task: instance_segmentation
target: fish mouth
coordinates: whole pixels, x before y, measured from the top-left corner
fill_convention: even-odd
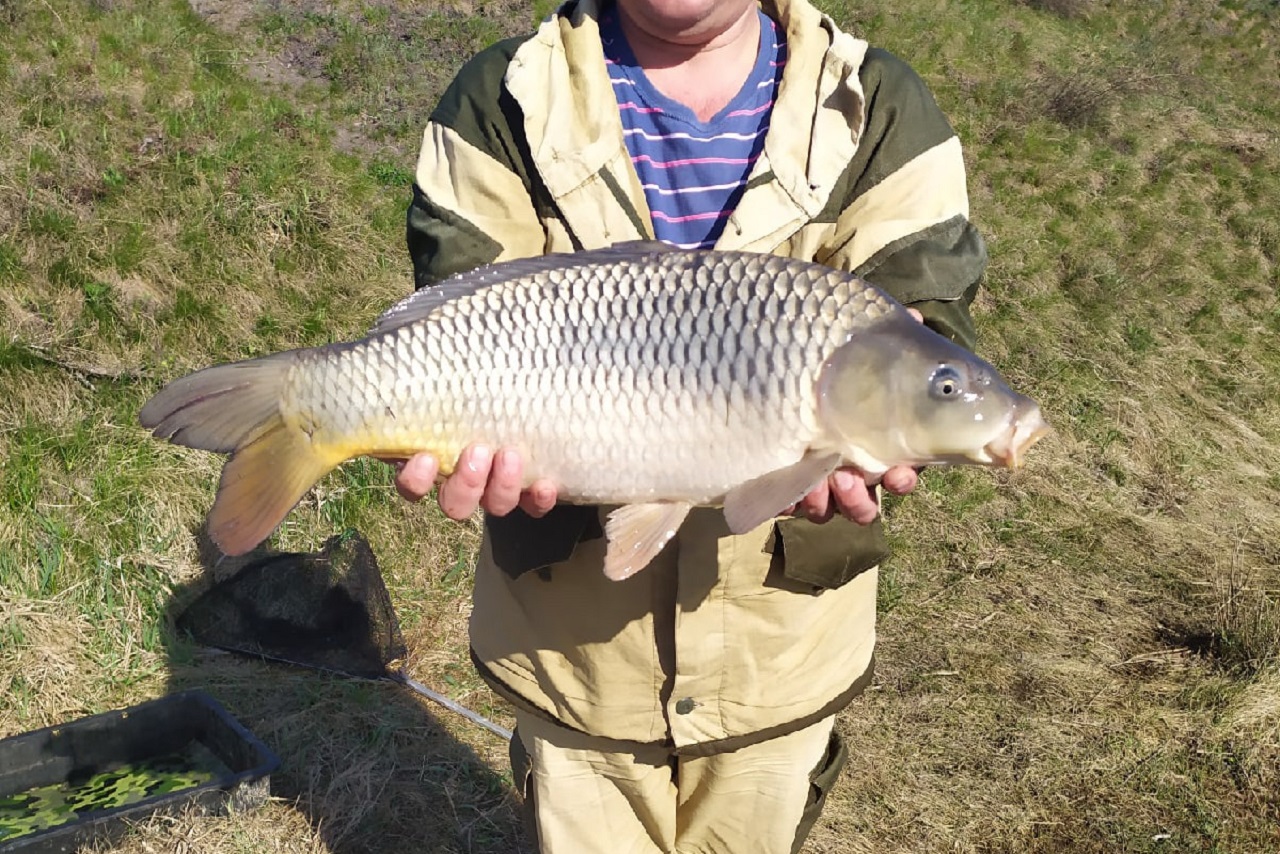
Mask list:
[[[1006,428],[1002,433],[983,448],[991,459],[1003,466],[1012,469],[1018,469],[1023,463],[1027,450],[1052,430],[1041,414],[1039,408],[1035,407],[1029,412],[1013,417]]]

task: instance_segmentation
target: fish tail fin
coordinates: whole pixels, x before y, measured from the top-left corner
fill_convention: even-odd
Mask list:
[[[279,406],[285,378],[294,361],[295,353],[285,353],[206,369],[171,382],[143,407],[139,420],[157,436],[187,447],[232,454],[222,472],[218,493],[208,518],[208,534],[224,553],[235,556],[249,551],[270,535],[309,489],[340,462],[316,448],[302,429],[286,423]]]
[[[246,553],[268,537],[309,490],[338,463],[316,452],[305,432],[288,426],[276,415],[273,424],[250,443],[235,451],[224,467],[217,495],[207,521],[209,535],[224,553],[232,556]]]

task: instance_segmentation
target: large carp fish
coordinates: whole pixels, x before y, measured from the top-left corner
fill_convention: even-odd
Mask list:
[[[643,568],[666,544],[694,505],[722,506],[729,529],[745,533],[788,508],[843,464],[877,475],[893,465],[960,464],[1017,467],[1027,448],[1048,430],[1034,401],[1011,390],[989,364],[929,329],[881,290],[851,275],[804,261],[754,253],[677,250],[660,243],[634,244],[493,264],[417,292],[386,311],[363,340],[280,353],[203,370],[168,383],[141,411],[141,424],[179,445],[230,454],[207,522],[212,540],[228,555],[244,554],[266,539],[317,480],[344,461],[364,454],[391,459],[429,451],[448,474],[463,448],[476,441],[520,451],[527,483],[547,477],[565,502],[621,506],[608,517],[605,572],[620,580]]]

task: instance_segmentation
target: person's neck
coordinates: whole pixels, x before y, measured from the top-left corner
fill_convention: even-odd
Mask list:
[[[666,96],[690,108],[701,121],[708,121],[735,97],[750,74],[758,53],[760,25],[755,4],[746,6],[741,15],[722,25],[674,33],[664,31],[660,23],[633,17],[619,4],[619,20],[630,48],[652,83]]]

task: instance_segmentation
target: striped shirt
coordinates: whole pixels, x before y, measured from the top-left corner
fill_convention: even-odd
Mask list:
[[[764,12],[760,12],[760,41],[755,64],[738,94],[717,114],[704,123],[688,107],[663,95],[650,81],[628,46],[616,13],[611,10],[603,14],[600,23],[605,59],[622,120],[625,142],[644,190],[657,239],[685,248],[711,248],[721,234],[762,151],[786,57],[785,35]]]

